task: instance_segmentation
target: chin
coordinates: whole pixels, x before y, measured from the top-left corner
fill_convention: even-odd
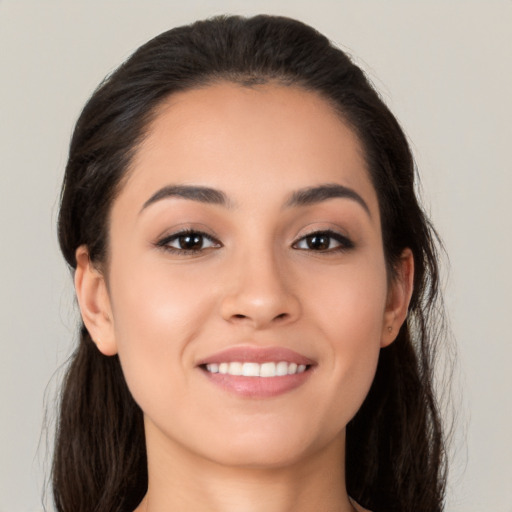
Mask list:
[[[241,468],[262,469],[278,469],[291,466],[299,463],[313,454],[321,453],[326,447],[340,441],[340,458],[343,454],[344,436],[344,429],[335,436],[318,433],[314,435],[307,431],[302,432],[296,428],[279,429],[274,425],[269,428],[252,428],[246,432],[228,433],[220,439],[212,439],[205,451],[208,459],[221,465]]]

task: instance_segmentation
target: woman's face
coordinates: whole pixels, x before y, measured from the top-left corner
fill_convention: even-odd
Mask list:
[[[173,95],[161,108],[133,162],[129,176],[111,210],[107,281],[97,287],[98,308],[104,311],[102,324],[87,326],[104,354],[118,353],[129,388],[144,413],[148,442],[225,464],[261,467],[285,465],[328,448],[343,450],[345,426],[359,408],[373,380],[380,347],[392,341],[398,328],[397,311],[404,300],[400,286],[388,283],[382,243],[377,196],[369,178],[358,139],[324,99],[302,89],[270,84],[251,88],[222,83]]]

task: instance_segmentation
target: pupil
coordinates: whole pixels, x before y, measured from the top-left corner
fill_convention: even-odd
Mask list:
[[[325,235],[316,235],[309,238],[308,239],[308,246],[310,249],[321,250],[327,250],[329,247],[329,243],[330,239],[329,236]]]
[[[188,250],[200,249],[202,245],[202,236],[197,234],[191,235],[184,235],[179,238],[179,242],[180,248]]]

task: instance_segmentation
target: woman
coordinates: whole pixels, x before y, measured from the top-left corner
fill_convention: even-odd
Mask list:
[[[413,160],[402,130],[358,67],[315,30],[291,19],[260,16],[252,18],[222,17],[171,30],[146,43],[95,91],[76,124],[63,186],[59,224],[60,247],[73,272],[83,321],[79,343],[64,384],[53,471],[54,496],[58,511],[122,511],[153,512],[161,510],[264,511],[442,511],[445,476],[443,437],[432,387],[433,321],[439,285],[434,234],[415,197]]]

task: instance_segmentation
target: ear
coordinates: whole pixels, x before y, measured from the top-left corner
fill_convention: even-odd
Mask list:
[[[395,268],[395,273],[389,285],[386,307],[384,315],[381,339],[381,347],[385,347],[392,343],[396,338],[401,327],[407,316],[408,309],[413,290],[414,270],[414,260],[412,252],[408,247],[402,253]]]
[[[105,355],[109,356],[117,353],[117,346],[115,342],[113,319],[109,295],[104,276],[94,265],[90,260],[87,246],[83,245],[77,249],[76,254],[77,267],[75,273],[75,289],[83,321],[92,339],[100,351]]]

